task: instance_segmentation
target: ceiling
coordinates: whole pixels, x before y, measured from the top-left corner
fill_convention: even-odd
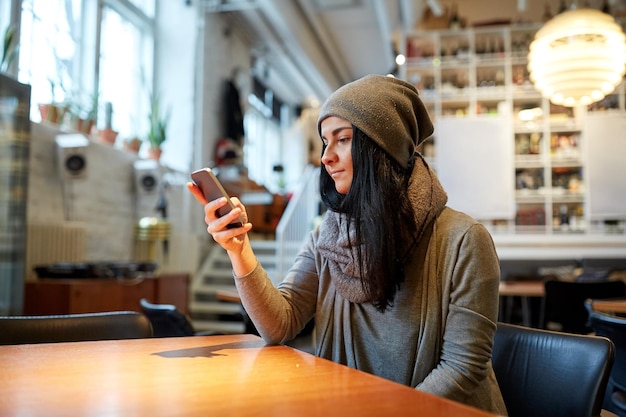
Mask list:
[[[251,71],[267,85],[284,102],[295,105],[314,105],[313,100],[322,101],[338,87],[369,73],[385,74],[395,70],[394,44],[406,33],[413,31],[422,21],[422,15],[440,16],[448,11],[451,5],[458,5],[459,13],[470,22],[487,22],[507,16],[513,20],[540,21],[545,7],[557,11],[563,0],[511,0],[494,2],[490,0],[354,0],[201,0],[205,11],[211,13],[224,13],[237,32],[243,35],[250,46],[256,62]],[[612,8],[626,15],[626,0],[607,0]],[[606,0],[588,0],[592,7],[599,7]]]
[[[370,73],[386,74],[395,69],[394,36],[403,25],[409,28],[413,27],[417,16],[425,6],[421,0],[204,0],[205,11],[226,13],[235,28],[249,39],[257,64],[253,71],[270,86],[284,102],[306,106],[313,100],[323,101],[330,93],[343,84]]]

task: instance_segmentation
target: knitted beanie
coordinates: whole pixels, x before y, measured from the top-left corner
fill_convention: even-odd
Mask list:
[[[427,110],[419,97],[417,90],[412,84],[390,76],[378,75],[368,75],[341,87],[328,98],[322,107],[318,120],[318,131],[321,136],[321,121],[330,116],[337,116],[349,122],[367,135],[403,167],[407,168],[409,159],[415,151],[416,146],[432,135],[434,129]]]

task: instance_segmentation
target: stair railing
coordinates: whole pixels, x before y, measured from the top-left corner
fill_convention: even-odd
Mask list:
[[[320,214],[319,179],[320,168],[309,164],[305,169],[300,182],[294,191],[276,228],[276,279],[282,280],[290,267],[309,233],[315,226],[315,222]]]

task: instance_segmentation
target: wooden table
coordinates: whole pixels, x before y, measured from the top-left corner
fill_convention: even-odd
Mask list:
[[[499,294],[501,298],[505,298],[508,299],[504,303],[508,316],[510,316],[510,311],[512,304],[508,298],[512,297],[519,296],[521,300],[522,314],[522,321],[525,326],[531,326],[532,324],[531,311],[529,297],[545,297],[545,285],[543,281],[501,281],[499,287]],[[504,321],[508,321],[506,318]]]
[[[543,297],[545,294],[545,285],[543,281],[501,281],[499,287],[499,292],[500,296],[511,296],[534,297]]]
[[[152,416],[375,416],[487,416],[491,414],[322,359],[286,346],[266,346],[260,338],[250,335],[226,335],[47,344],[0,346],[0,416]]]
[[[614,313],[626,313],[626,299],[593,299],[592,306],[593,310],[598,311]]]

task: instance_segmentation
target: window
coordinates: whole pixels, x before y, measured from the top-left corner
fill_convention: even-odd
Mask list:
[[[155,0],[22,0],[20,55],[18,80],[32,86],[31,109],[31,120],[41,121],[38,104],[54,102],[62,104],[83,115],[91,110],[97,114],[97,127],[105,127],[105,109],[109,107],[113,109],[112,128],[119,132],[119,137],[131,137],[147,130],[147,109],[152,80],[154,40],[154,22]]]
[[[102,16],[99,82],[101,103],[111,103],[113,113],[112,128],[127,137],[140,136],[148,130],[149,100],[152,82],[153,44],[152,30],[150,24],[142,20],[135,23],[124,14],[122,9],[104,6]]]
[[[244,117],[245,128],[244,159],[244,164],[247,168],[249,177],[257,183],[263,185],[269,190],[274,193],[282,192],[284,186],[282,178],[273,170],[274,165],[283,165],[287,155],[283,154],[282,130],[291,123],[291,116],[289,107],[276,97],[273,91],[265,86],[257,77],[252,77],[252,90],[248,97],[250,106]]]
[[[11,12],[11,1],[4,0],[0,0],[0,38],[4,39],[4,35],[11,22],[10,20]]]
[[[76,64],[80,61],[78,42],[81,38],[81,5],[79,1],[61,0],[22,0],[22,11],[19,66],[18,77],[19,81],[31,85],[31,120],[41,120],[37,108],[38,103],[66,103],[70,97],[70,91],[74,88],[74,84],[80,77],[76,72],[78,68]]]
[[[259,184],[265,185],[271,192],[278,192],[278,184],[276,183],[275,174],[272,170],[273,165],[281,162],[281,133],[279,124],[275,119],[269,118],[255,107],[251,106],[246,113],[244,120],[245,125],[246,137],[244,145],[244,164],[247,168],[249,178]]]

